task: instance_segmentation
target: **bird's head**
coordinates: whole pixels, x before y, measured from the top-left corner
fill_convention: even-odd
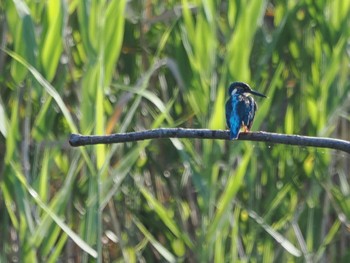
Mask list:
[[[243,82],[234,82],[230,84],[229,91],[229,95],[232,96],[235,94],[241,94],[246,95],[250,94],[255,95],[266,98],[266,96],[265,95],[255,91],[251,89],[251,87],[247,84]]]

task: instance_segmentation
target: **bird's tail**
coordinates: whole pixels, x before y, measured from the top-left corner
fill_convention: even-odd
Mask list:
[[[234,140],[238,138],[239,132],[239,128],[238,130],[236,129],[230,129],[230,140]]]

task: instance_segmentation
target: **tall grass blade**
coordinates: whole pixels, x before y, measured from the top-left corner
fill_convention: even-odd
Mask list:
[[[11,162],[11,166],[14,171],[17,178],[30,195],[40,208],[44,210],[55,222],[79,247],[90,255],[95,258],[97,257],[97,252],[91,247],[74,232],[53,212],[51,210],[40,198],[37,192],[29,185],[24,177],[21,172],[16,166],[15,163]]]

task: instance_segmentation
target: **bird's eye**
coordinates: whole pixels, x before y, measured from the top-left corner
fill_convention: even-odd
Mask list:
[[[237,88],[236,88],[232,90],[231,94],[232,96],[237,92]]]

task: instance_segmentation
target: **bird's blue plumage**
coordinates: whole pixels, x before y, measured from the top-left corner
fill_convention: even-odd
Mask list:
[[[226,103],[226,123],[230,130],[230,139],[237,139],[242,126],[247,132],[251,129],[253,122],[257,106],[254,100],[251,96],[248,96],[249,93],[260,96],[265,97],[267,96],[256,92],[252,90],[247,84],[240,82],[235,82],[230,85],[229,92],[230,97]]]

